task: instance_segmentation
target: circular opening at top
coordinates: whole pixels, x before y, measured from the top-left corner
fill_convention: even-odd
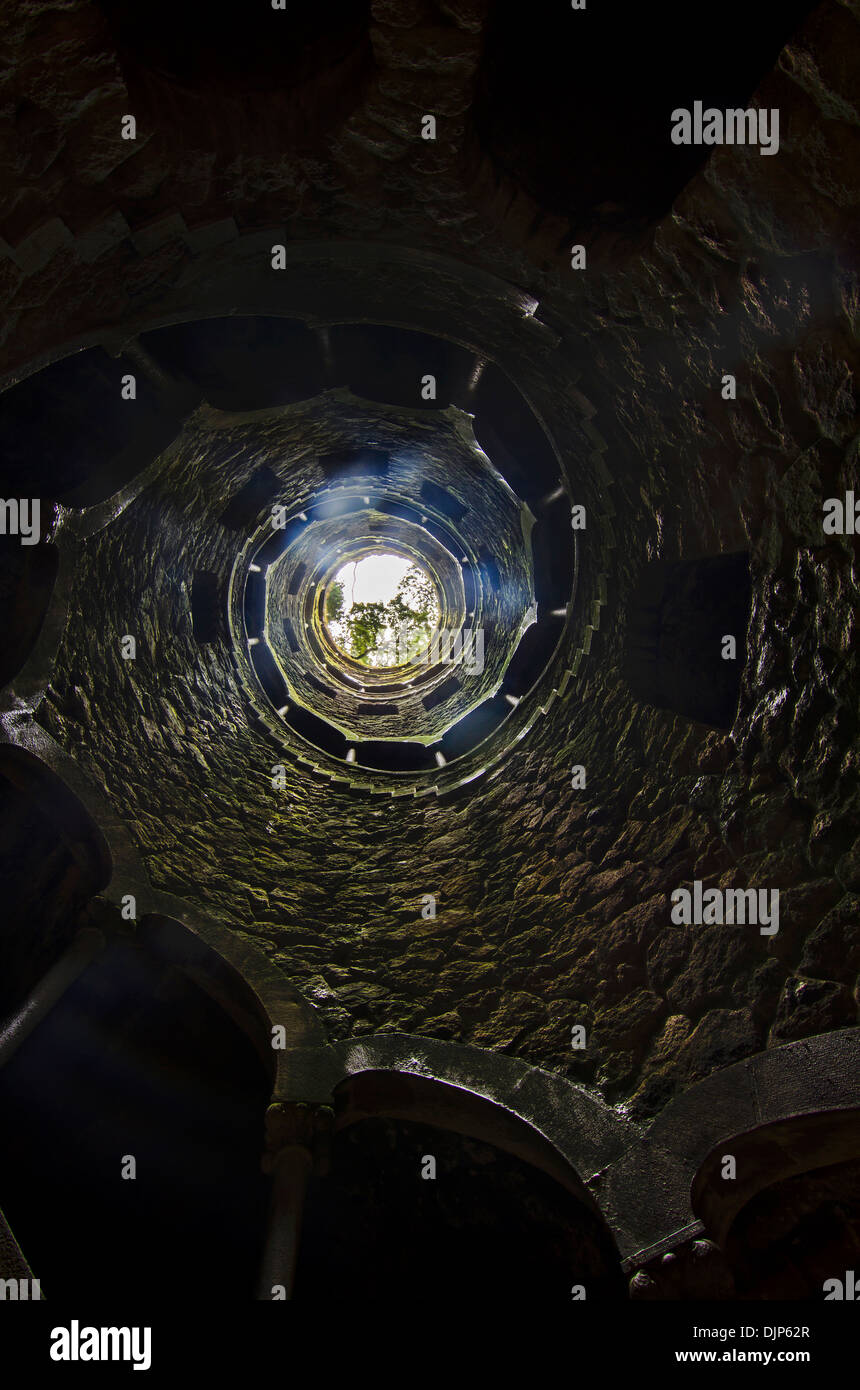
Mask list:
[[[436,586],[429,572],[413,560],[390,552],[381,552],[351,560],[338,570],[327,586],[324,602],[325,625],[333,643],[345,655],[367,667],[385,669],[406,665],[414,660],[426,649],[439,625],[440,609]]]

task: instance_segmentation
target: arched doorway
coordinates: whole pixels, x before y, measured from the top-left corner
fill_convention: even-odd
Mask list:
[[[626,1298],[626,1287],[614,1242],[592,1198],[568,1164],[544,1137],[502,1106],[460,1088],[419,1076],[376,1071],[356,1074],[335,1089],[335,1119],[327,1175],[312,1177],[306,1198],[294,1293],[295,1299],[403,1297],[404,1290],[420,1298],[462,1299],[511,1298],[570,1303],[575,1296],[600,1301]]]

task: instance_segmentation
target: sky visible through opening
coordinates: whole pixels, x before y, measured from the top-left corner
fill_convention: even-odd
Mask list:
[[[379,668],[392,667],[413,660],[425,648],[438,625],[440,614],[435,586],[426,570],[406,558],[389,553],[375,553],[343,565],[328,586],[325,601],[325,621],[334,643],[348,655],[368,666]]]

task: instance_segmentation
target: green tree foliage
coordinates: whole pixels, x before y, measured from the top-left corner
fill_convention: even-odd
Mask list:
[[[329,587],[326,597],[325,618],[328,623],[339,622],[343,615],[344,599],[344,586],[342,581],[336,579]]]
[[[396,598],[401,599],[418,620],[435,623],[438,619],[438,606],[435,588],[430,577],[415,566],[409,568],[399,583]]]
[[[343,630],[342,648],[353,658],[368,666],[389,667],[413,659],[428,642],[439,618],[438,603],[434,585],[429,577],[413,565],[404,575],[393,598],[387,602],[356,603],[343,615],[343,594],[341,585],[340,609],[335,618],[329,617],[330,588],[326,611],[327,621],[337,621]]]
[[[356,602],[345,617],[345,623],[347,638],[346,649],[353,658],[367,665],[377,664],[373,659],[378,652],[380,641],[388,624],[387,605],[377,602],[366,603]]]

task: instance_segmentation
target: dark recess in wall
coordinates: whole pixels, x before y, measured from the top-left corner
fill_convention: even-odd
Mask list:
[[[231,499],[219,519],[222,525],[236,531],[248,529],[259,520],[261,512],[271,503],[278,499],[283,491],[283,486],[279,478],[268,467],[264,466],[257,470],[251,478]]]
[[[396,1299],[408,1285],[411,1298],[449,1301],[458,1298],[466,1307],[490,1297],[541,1300],[556,1306],[569,1301],[573,1284],[587,1284],[589,1299],[623,1298],[625,1283],[612,1242],[598,1218],[565,1189],[535,1167],[493,1145],[409,1121],[368,1118],[333,1136],[330,1175],[312,1180],[306,1205],[296,1284],[296,1299]],[[436,1157],[437,1179],[422,1180],[422,1165],[427,1154]]]
[[[178,399],[168,399],[128,358],[112,358],[102,348],[91,348],[59,359],[7,390],[0,398],[0,463],[3,497],[15,494],[56,500],[74,506],[90,506],[117,491],[164,449],[177,433],[189,407]],[[135,376],[135,399],[123,399],[123,376]]]
[[[623,671],[635,700],[722,728],[730,728],[735,718],[745,660],[751,590],[748,552],[676,562],[656,561],[644,567],[628,617]],[[723,659],[723,637],[735,637],[736,659]]]
[[[237,316],[207,318],[169,326],[142,334],[143,344],[165,371],[196,386],[215,409],[238,412],[269,408],[313,397],[323,389],[324,375],[318,340],[305,324],[285,317]]]
[[[56,548],[40,544],[24,546],[18,536],[0,536],[0,603],[4,624],[4,640],[0,648],[0,687],[5,686],[23,666],[40,632],[53,590],[58,568],[58,554]],[[45,518],[41,517],[43,530]]]
[[[344,120],[360,101],[375,68],[369,30],[370,0],[290,0],[283,10],[275,10],[270,3],[245,4],[242,0],[224,0],[204,10],[190,0],[96,0],[116,49],[136,114],[175,149],[177,145],[208,150],[217,137],[223,147],[238,151],[252,137],[258,150],[310,149]],[[270,118],[259,130],[257,122],[267,111]]]
[[[710,146],[675,146],[670,142],[671,112],[678,107],[692,108],[694,99],[721,109],[744,106],[799,22],[815,7],[807,0],[730,0],[710,11],[685,0],[625,6],[591,4],[579,13],[557,0],[534,0],[526,22],[521,7],[499,3],[491,9],[472,113],[479,144],[503,173],[528,192],[544,210],[568,218],[574,231],[586,232],[591,226],[647,226],[664,214],[710,153]]]
[[[270,1082],[253,1047],[223,1011],[181,973],[128,942],[116,939],[53,1009],[25,1045],[0,1072],[4,1124],[0,1144],[0,1178],[6,1215],[38,1272],[47,1298],[61,1301],[74,1295],[141,1300],[252,1297],[266,1210],[266,1182],[260,1170],[260,1138]],[[123,1155],[137,1158],[136,1180],[121,1177]]]

